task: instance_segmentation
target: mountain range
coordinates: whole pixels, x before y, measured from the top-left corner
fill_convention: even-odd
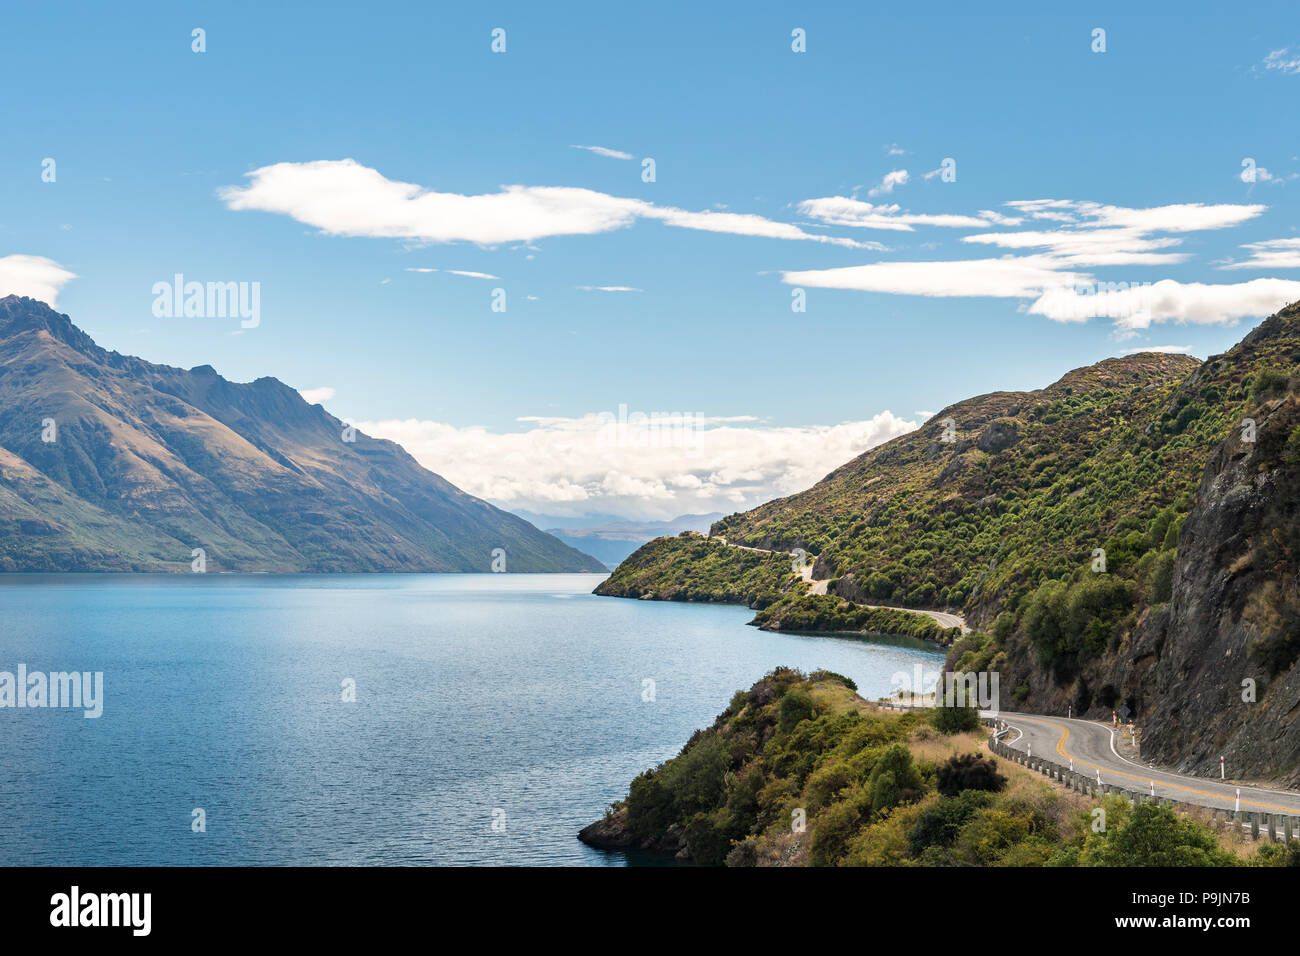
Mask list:
[[[602,563],[424,469],[396,443],[364,436],[273,377],[233,383],[205,365],[183,370],[104,350],[62,314],[31,298],[11,296],[0,299],[0,571],[190,571],[369,572],[604,571]]]

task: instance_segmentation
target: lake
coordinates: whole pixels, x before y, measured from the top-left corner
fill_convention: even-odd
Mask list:
[[[867,698],[888,693],[892,673],[940,664],[942,653],[914,642],[766,633],[745,624],[753,615],[747,608],[598,598],[589,593],[603,575],[0,575],[0,671],[103,671],[103,714],[94,720],[73,709],[0,708],[0,864],[94,865],[387,864],[627,865],[647,860],[592,850],[576,841],[576,832],[622,796],[634,775],[676,754],[695,729],[709,725],[734,695],[777,665],[838,671],[854,679]],[[194,832],[197,809],[206,829]]]

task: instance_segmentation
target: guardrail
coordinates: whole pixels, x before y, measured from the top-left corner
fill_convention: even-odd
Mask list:
[[[1012,747],[1000,739],[999,722],[991,718],[982,718],[981,722],[995,731],[988,740],[989,749],[995,754],[1058,782],[1069,790],[1090,796],[1115,795],[1126,798],[1133,804],[1150,803],[1185,811],[1209,812],[1213,822],[1235,823],[1249,830],[1252,839],[1258,840],[1262,834],[1272,841],[1300,839],[1300,816],[1276,813],[1207,807],[1105,783],[1098,783],[1096,779],[1042,756],[1033,756]]]

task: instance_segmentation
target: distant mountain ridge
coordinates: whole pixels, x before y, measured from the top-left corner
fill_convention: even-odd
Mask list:
[[[421,466],[397,444],[358,433],[275,378],[230,383],[207,364],[183,370],[104,350],[64,315],[29,297],[0,298],[0,571],[189,571],[194,549],[202,549],[208,571],[362,572],[377,571],[490,571],[495,565],[509,571],[602,571],[601,563],[519,518],[472,496]]]
[[[706,532],[712,524],[724,516],[721,512],[705,514],[684,514],[668,520],[633,520],[613,519],[591,527],[546,527],[542,529],[568,544],[600,559],[611,570],[644,544],[660,536],[677,534],[683,531]]]

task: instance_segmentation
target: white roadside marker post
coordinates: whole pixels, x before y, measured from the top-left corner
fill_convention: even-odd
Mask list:
[[[1153,779],[1150,783],[1150,793],[1153,798],[1155,795],[1154,782]]]
[[[1070,770],[1072,774],[1074,771],[1074,767],[1073,758],[1071,757],[1069,763],[1070,761]]]
[[[1234,813],[1240,811],[1240,788],[1236,788],[1236,795],[1234,809]]]
[[[1221,779],[1225,779],[1225,771],[1224,758],[1221,754],[1220,761]]]

